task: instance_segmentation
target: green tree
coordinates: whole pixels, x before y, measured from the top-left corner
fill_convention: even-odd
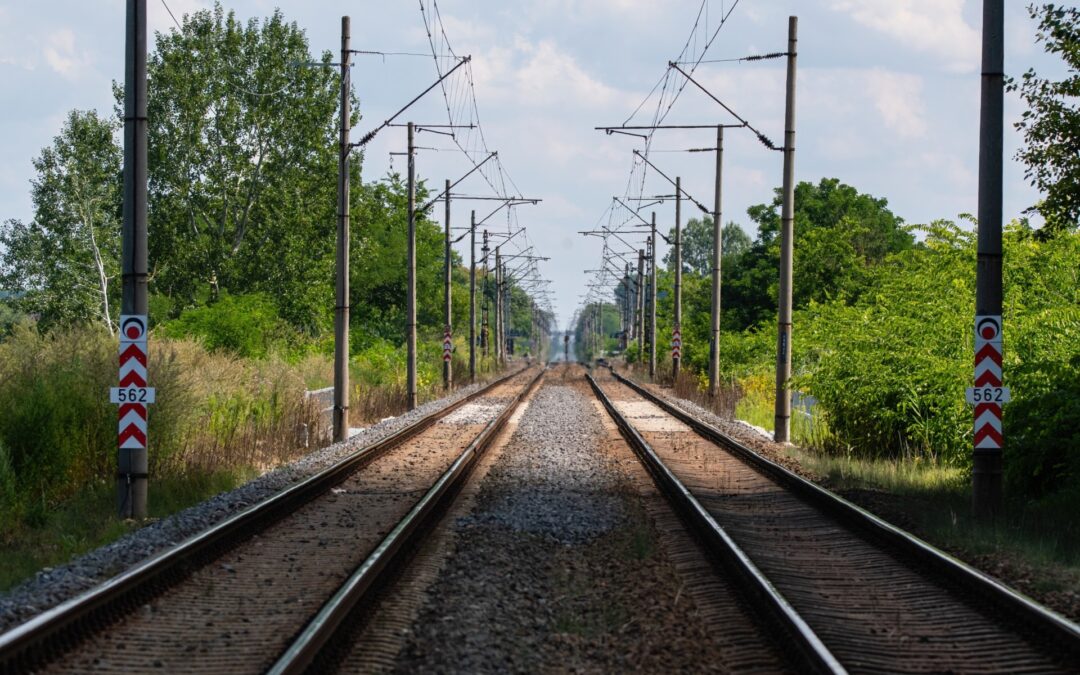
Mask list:
[[[1076,228],[1080,218],[1080,108],[1076,103],[1080,90],[1080,9],[1046,3],[1028,6],[1031,17],[1039,22],[1035,41],[1042,43],[1046,52],[1060,56],[1068,69],[1068,76],[1059,81],[1041,77],[1032,68],[1025,72],[1019,83],[1013,81],[1009,83],[1010,90],[1019,92],[1026,105],[1019,122],[1013,126],[1024,135],[1024,145],[1015,156],[1026,165],[1025,175],[1032,185],[1045,195],[1044,199],[1032,208],[1045,216],[1047,233]]]
[[[407,187],[398,174],[392,174],[382,181],[364,184],[356,190],[357,196],[352,216],[355,226],[350,258],[353,325],[358,329],[354,336],[354,344],[363,348],[371,338],[384,339],[396,344],[404,343],[406,327],[407,257],[408,212]],[[429,333],[428,338],[441,340],[443,325],[443,234],[441,228],[419,213],[416,224],[417,286],[417,320],[421,332]],[[428,192],[421,183],[417,190],[416,202],[421,205],[428,199]],[[459,304],[467,311],[467,300]]]
[[[713,249],[713,219],[705,215],[703,218],[691,218],[682,229],[682,250],[683,270],[701,275],[707,275],[711,273]],[[721,263],[722,269],[733,263],[751,245],[751,239],[736,222],[729,222],[722,229],[721,244],[722,258]],[[669,250],[663,261],[668,270],[674,270],[673,250]],[[670,228],[667,238],[674,241],[674,228]]]
[[[890,254],[909,249],[914,245],[914,238],[900,219],[887,208],[887,201],[864,194],[836,179],[823,179],[817,184],[802,181],[795,189],[794,307],[804,307],[811,301],[822,302],[830,298],[856,299],[869,283],[868,270],[883,261]],[[724,309],[727,327],[743,330],[775,316],[780,246],[780,221],[781,195],[778,189],[773,202],[749,207],[748,214],[758,227],[758,238],[740,257],[731,274],[725,273]]]
[[[304,31],[277,11],[265,20],[253,19],[244,24],[217,4],[213,9],[186,15],[182,28],[158,35],[157,49],[148,60],[149,174],[153,290],[173,298],[176,311],[201,304],[224,289],[236,294],[263,292],[278,301],[283,317],[298,326],[316,328],[327,321],[332,300],[339,81],[334,67],[303,67],[312,60]],[[322,63],[330,66],[329,52],[322,54]]]
[[[122,152],[114,138],[116,125],[93,112],[71,111],[60,133],[33,163],[37,176],[31,181],[34,218],[29,224],[12,219],[0,225],[0,283],[20,296],[13,302],[24,311],[39,314],[43,326],[86,321],[99,323],[112,333],[117,312],[119,262]]]

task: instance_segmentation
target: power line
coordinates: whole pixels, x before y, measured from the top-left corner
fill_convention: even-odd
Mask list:
[[[180,25],[172,11],[169,7],[166,0],[161,0],[162,4],[178,29],[182,29]]]

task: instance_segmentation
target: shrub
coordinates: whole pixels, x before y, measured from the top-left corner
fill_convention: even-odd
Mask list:
[[[203,307],[186,310],[176,319],[164,322],[157,328],[159,336],[175,338],[194,338],[199,340],[211,351],[226,351],[237,356],[247,358],[266,358],[273,350],[284,354],[293,351],[300,341],[300,335],[278,316],[277,306],[264,294],[254,294],[233,296],[223,291],[217,301]]]
[[[838,440],[860,457],[927,457],[965,468],[971,465],[972,409],[964,403],[964,390],[972,383],[975,236],[947,222],[929,226],[924,246],[889,258],[876,272],[873,286],[852,306],[837,302],[812,306],[797,316],[796,354],[801,374],[794,383],[817,397]],[[1005,406],[1006,473],[1013,491],[1034,496],[1058,489],[1080,478],[1080,456],[1073,449],[1080,433],[1080,389],[1075,376],[1080,359],[1080,235],[1069,234],[1041,243],[1020,223],[1009,226],[1005,237],[1004,378],[1013,391],[1013,402]]]

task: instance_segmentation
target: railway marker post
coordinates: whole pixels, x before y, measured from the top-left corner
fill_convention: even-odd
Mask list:
[[[1002,192],[1003,170],[1004,0],[983,0],[983,15],[980,135],[976,290],[976,390],[980,381],[988,382],[997,376],[997,387],[1001,388],[1000,357],[1002,294]],[[976,402],[972,482],[972,506],[976,518],[991,519],[1000,514],[1003,499],[1002,474],[1004,439],[1000,429],[1000,402]],[[989,423],[995,416],[999,425],[996,429]],[[986,338],[994,330],[993,338]]]
[[[141,321],[142,367],[145,388],[145,338],[148,308],[147,287],[148,254],[147,233],[147,35],[146,0],[127,0],[126,9],[123,196],[122,259],[121,347],[127,328],[122,319]],[[136,401],[136,407],[126,408],[123,402],[120,411],[122,423],[127,415],[138,417],[139,405],[142,412],[141,443],[134,433],[127,439],[121,438],[118,450],[117,495],[119,517],[143,519],[147,516],[148,454],[147,448],[145,406]],[[131,421],[133,427],[140,428],[134,417]],[[138,363],[138,358],[133,355],[128,358]]]
[[[121,315],[119,325],[119,386],[110,389],[110,402],[119,405],[118,420],[118,446],[121,456],[118,478],[124,481],[125,494],[129,496],[135,480],[147,481],[147,466],[146,457],[148,441],[147,430],[148,405],[156,402],[156,390],[148,385],[147,315]],[[125,504],[121,502],[121,517],[145,517],[145,512],[140,516],[125,511]],[[143,454],[142,467],[137,466],[131,459],[138,454]],[[125,454],[128,459],[124,462]]]
[[[1002,426],[1002,407],[1012,399],[1010,389],[1003,386],[1002,368],[1001,317],[997,315],[976,316],[975,333],[975,375],[974,386],[966,390],[966,401],[974,407],[974,447],[976,455],[987,453],[1000,453],[1004,444]]]

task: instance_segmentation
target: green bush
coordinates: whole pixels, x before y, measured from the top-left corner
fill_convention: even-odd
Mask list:
[[[159,335],[174,338],[194,338],[200,340],[210,351],[225,351],[243,358],[264,358],[274,351],[284,354],[295,351],[300,341],[300,335],[279,317],[276,304],[264,294],[232,295],[222,292],[216,302],[202,307],[186,310],[176,319],[162,323],[157,329]]]
[[[794,384],[816,396],[841,447],[859,456],[897,458],[924,457],[967,468],[971,460],[972,411],[963,398],[973,376],[973,320],[975,237],[952,224],[939,222],[928,228],[925,243],[917,249],[892,256],[876,272],[871,287],[853,306],[838,302],[812,306],[796,316],[795,355],[800,373]],[[1035,496],[1061,487],[1080,477],[1080,460],[1073,449],[1080,429],[1080,387],[1075,376],[1080,354],[1080,235],[1065,235],[1040,243],[1023,225],[1012,224],[1005,233],[1004,378],[1013,391],[1013,402],[1005,406],[1006,472],[1013,490]]]

